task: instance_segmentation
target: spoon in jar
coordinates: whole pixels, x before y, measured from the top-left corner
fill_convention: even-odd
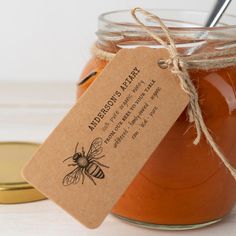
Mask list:
[[[204,26],[205,27],[211,27],[209,28],[216,26],[219,21],[223,15],[225,11],[228,7],[232,0],[218,0],[215,5],[210,14]],[[190,55],[194,53],[195,51],[201,47],[203,46],[201,45],[200,45],[196,47],[191,47],[193,48],[189,49],[187,54]],[[207,35],[208,33],[206,32],[201,34],[200,33],[199,39],[204,39]]]
[[[207,22],[205,23],[205,27],[212,27],[216,26],[219,21],[223,15],[225,11],[228,7],[232,0],[218,0],[215,5],[211,13],[208,18]]]

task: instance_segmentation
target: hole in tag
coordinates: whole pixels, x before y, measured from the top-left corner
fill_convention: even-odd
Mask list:
[[[158,59],[158,64],[161,69],[167,69],[168,67],[168,65],[165,60],[161,59],[159,61]]]

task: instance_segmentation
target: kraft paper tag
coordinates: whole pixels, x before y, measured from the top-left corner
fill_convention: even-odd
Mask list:
[[[41,192],[54,201],[82,223],[91,229],[99,226],[140,170],[171,127],[186,107],[189,101],[187,96],[181,88],[177,77],[168,69],[161,69],[158,65],[159,59],[167,59],[169,55],[165,49],[153,49],[145,47],[133,49],[122,49],[108,65],[62,121],[56,128],[25,167],[23,173],[25,179]]]

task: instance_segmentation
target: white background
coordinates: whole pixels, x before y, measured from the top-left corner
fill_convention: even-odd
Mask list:
[[[213,0],[112,0],[10,0],[0,0],[0,80],[63,80],[76,81],[86,61],[89,57],[89,52],[90,46],[95,39],[95,33],[97,25],[97,16],[103,12],[120,9],[125,9],[137,6],[148,8],[168,8],[209,10],[215,1]],[[233,13],[236,12],[236,1],[233,0],[230,7],[229,12]]]

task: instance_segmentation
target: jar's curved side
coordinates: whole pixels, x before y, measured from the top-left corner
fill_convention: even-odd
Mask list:
[[[234,205],[236,193],[236,187],[233,179],[223,166],[216,155],[212,154],[208,145],[203,139],[197,148],[192,144],[195,134],[194,129],[183,135],[190,125],[186,120],[186,115],[184,112],[165,138],[155,153],[149,160],[131,186],[122,197],[112,211],[121,217],[127,218],[134,221],[159,225],[167,225],[171,224],[180,225],[201,225],[207,222],[214,222],[228,214]],[[191,76],[196,83],[200,96],[200,101],[205,117],[207,124],[215,136],[220,147],[222,147],[227,157],[236,165],[236,160],[234,157],[236,153],[233,142],[236,138],[236,121],[236,101],[235,96],[232,106],[233,91],[235,91],[234,84],[236,84],[236,68],[226,69],[228,70],[212,71],[192,71]],[[97,76],[105,65],[104,61],[100,63],[98,58],[93,58],[89,67],[91,72],[96,71],[96,67],[99,68]],[[91,84],[88,81],[83,84],[78,91],[79,95]],[[228,94],[229,88],[231,88],[232,93]],[[148,183],[148,179],[156,180]],[[229,95],[232,99],[229,103]],[[176,194],[180,196],[177,199]],[[96,79],[95,75],[92,80]]]
[[[197,147],[192,144],[195,134],[194,128],[188,129],[191,125],[186,119],[186,115],[184,111],[167,135],[129,187],[114,207],[112,212],[117,215],[134,223],[150,226],[184,229],[188,226],[195,227],[205,226],[219,220],[230,212],[236,200],[236,183],[217,157],[203,138]],[[207,70],[189,70],[190,76],[199,92],[199,101],[204,115],[204,119],[218,144],[232,164],[236,166],[236,149],[234,142],[236,134],[236,66],[226,68]],[[109,37],[104,40],[104,32],[98,32],[98,38],[97,46],[108,52],[115,52],[122,48],[128,48],[143,45],[152,47],[155,42],[137,31],[128,31],[133,35],[128,37],[125,31],[116,32],[111,30],[110,34],[106,32]],[[87,89],[105,67],[107,62],[96,57],[92,57],[82,74],[81,78],[90,78],[81,82],[78,88],[78,97]],[[225,26],[225,30],[217,29],[205,38],[206,45],[201,50],[215,50],[215,46],[224,43],[228,44],[236,35],[235,28]],[[194,44],[198,43],[199,29],[193,30],[178,30],[177,42],[179,51],[183,54]],[[227,38],[223,37],[225,32],[229,33]],[[120,35],[127,37],[120,39]]]

